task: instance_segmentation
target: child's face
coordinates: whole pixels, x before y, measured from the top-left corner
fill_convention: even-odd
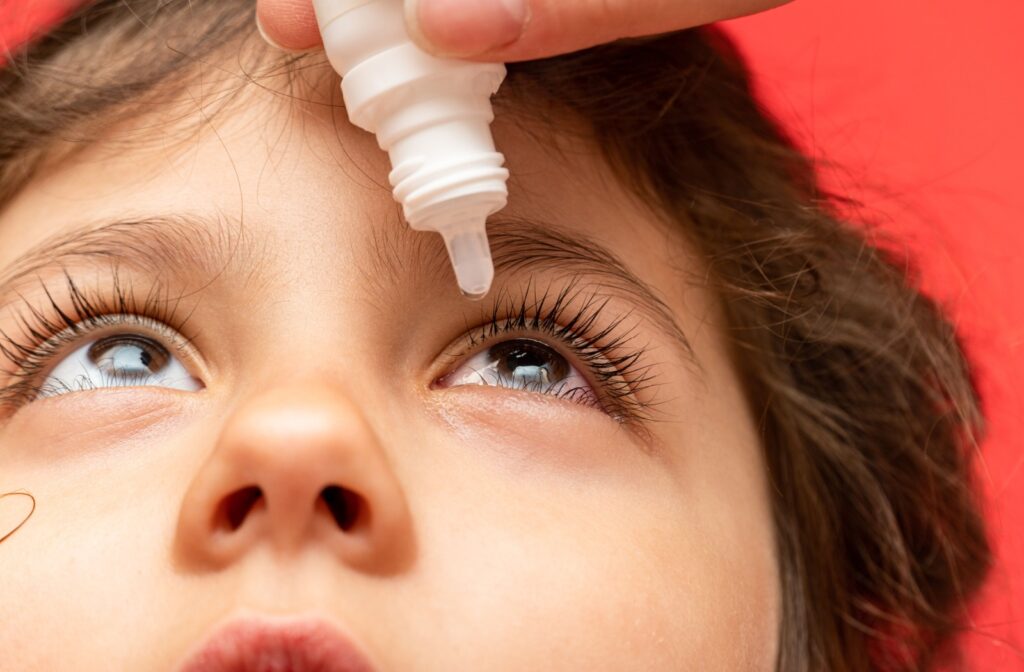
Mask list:
[[[240,614],[298,614],[327,619],[353,639],[382,670],[662,669],[771,669],[780,600],[767,481],[756,430],[722,341],[722,320],[707,291],[686,282],[701,275],[700,260],[619,187],[589,146],[564,141],[557,152],[516,124],[495,124],[513,176],[509,208],[490,226],[498,272],[492,296],[478,305],[459,296],[438,236],[407,229],[387,188],[387,159],[372,139],[324,106],[303,101],[335,85],[324,78],[296,99],[251,89],[194,135],[198,103],[216,100],[218,83],[191,88],[182,98],[193,101],[111,130],[85,152],[45,171],[0,216],[0,330],[27,349],[38,345],[20,323],[61,322],[45,292],[67,313],[76,309],[65,271],[90,304],[153,313],[161,320],[98,319],[24,377],[4,358],[2,384],[25,381],[50,393],[4,412],[0,426],[0,493],[22,489],[35,495],[36,511],[0,548],[0,647],[7,668],[22,670],[166,670],[219,625]],[[0,521],[16,524],[23,497],[0,499]],[[57,237],[62,246],[28,262],[22,257]],[[598,338],[579,352],[560,334],[568,329],[576,339]],[[75,233],[119,220],[131,221],[100,233]],[[341,488],[355,505],[337,507]],[[622,262],[616,271],[602,247]]]

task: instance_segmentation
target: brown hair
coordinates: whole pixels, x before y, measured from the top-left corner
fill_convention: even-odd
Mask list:
[[[555,131],[568,114],[578,117],[617,174],[667,222],[682,229],[707,262],[705,282],[723,303],[732,355],[761,428],[770,473],[783,596],[783,612],[777,667],[781,670],[921,670],[957,662],[955,642],[968,600],[982,583],[992,559],[972,483],[971,461],[983,431],[979,400],[955,332],[936,304],[914,288],[908,260],[867,241],[864,227],[850,225],[837,215],[839,200],[819,190],[815,168],[755,101],[741,57],[720,30],[701,29],[612,44],[565,56],[509,65],[510,77],[498,102],[508,109],[547,118]],[[253,37],[252,0],[216,1],[101,0],[81,10],[0,71],[0,208],[36,173],[56,139],[88,142],[94,124],[137,113],[139,102],[215,50]],[[302,57],[279,60],[288,68]]]

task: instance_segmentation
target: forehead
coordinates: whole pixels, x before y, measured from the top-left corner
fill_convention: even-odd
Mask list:
[[[397,219],[399,211],[390,194],[388,158],[371,135],[350,125],[342,105],[337,79],[321,55],[311,54],[287,66],[245,64],[232,54],[202,64],[185,85],[148,95],[138,114],[106,126],[99,119],[85,149],[58,151],[40,174],[0,215],[0,269],[25,249],[51,235],[73,230],[85,221],[123,216],[184,213],[211,213],[246,221],[248,232],[282,249],[292,245],[313,254],[335,240],[350,248],[352,240],[372,235],[381,221]],[[613,250],[655,287],[679,286],[679,278],[668,269],[693,268],[697,261],[677,233],[668,228],[621,187],[577,123],[567,117],[555,126],[542,126],[517,113],[514,106],[501,106],[493,128],[499,149],[505,153],[512,176],[510,204],[504,214],[547,220]]]

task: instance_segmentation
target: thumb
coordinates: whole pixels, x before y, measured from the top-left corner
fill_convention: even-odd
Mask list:
[[[411,34],[423,47],[439,55],[497,61],[513,61],[539,58],[572,51],[621,38],[654,34],[681,29],[751,13],[783,4],[789,0],[406,0],[406,15]]]
[[[259,31],[266,41],[275,46],[290,51],[303,51],[319,47],[322,43],[311,0],[256,0],[256,23]]]

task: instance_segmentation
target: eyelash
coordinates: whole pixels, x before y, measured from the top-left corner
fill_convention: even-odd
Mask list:
[[[528,287],[518,298],[505,291],[497,297],[489,313],[484,315],[481,325],[467,332],[466,351],[479,351],[484,345],[498,342],[512,334],[542,334],[567,347],[599,386],[596,392],[605,412],[620,423],[632,423],[650,420],[651,403],[642,400],[644,391],[655,385],[652,366],[644,363],[646,348],[637,346],[634,342],[637,337],[636,324],[626,325],[631,313],[617,317],[604,326],[598,324],[609,300],[594,293],[587,293],[574,282],[556,292],[550,287],[540,294]],[[578,391],[568,389],[554,397],[564,396],[571,400]]]
[[[550,288],[539,295],[529,287],[517,300],[508,291],[499,295],[480,326],[467,330],[466,342],[469,349],[476,349],[512,334],[542,334],[567,347],[596,381],[600,389],[596,391],[607,413],[621,423],[648,420],[651,405],[639,399],[643,392],[654,384],[651,366],[642,364],[646,348],[633,347],[637,326],[626,327],[629,314],[618,317],[605,326],[597,326],[608,301],[593,294],[586,295],[574,281],[554,294]],[[161,336],[180,353],[192,346],[195,337],[184,334],[190,314],[179,318],[177,310],[184,295],[173,296],[164,288],[156,285],[141,301],[114,268],[111,290],[85,293],[66,270],[64,276],[71,308],[62,307],[43,282],[46,307],[38,309],[21,296],[23,308],[15,317],[25,337],[32,345],[24,345],[0,329],[0,355],[15,366],[14,382],[0,389],[0,407],[17,408],[33,400],[41,391],[39,376],[65,348],[80,341],[81,336],[102,328],[121,327],[142,327]],[[563,394],[570,397],[576,392],[567,389]]]
[[[172,344],[177,354],[182,354],[192,345],[194,337],[184,333],[190,315],[178,317],[178,308],[184,295],[172,296],[163,286],[155,285],[143,299],[138,299],[130,284],[125,284],[115,268],[112,274],[112,288],[108,291],[84,292],[65,269],[64,277],[69,297],[70,307],[61,306],[45,283],[41,282],[46,301],[43,308],[37,308],[20,295],[22,307],[15,317],[24,337],[31,345],[25,345],[0,329],[0,355],[14,366],[14,382],[0,388],[0,408],[16,409],[32,400],[42,392],[38,379],[42,373],[65,348],[80,341],[82,336],[104,328],[125,327],[142,328],[162,337],[163,341]]]

